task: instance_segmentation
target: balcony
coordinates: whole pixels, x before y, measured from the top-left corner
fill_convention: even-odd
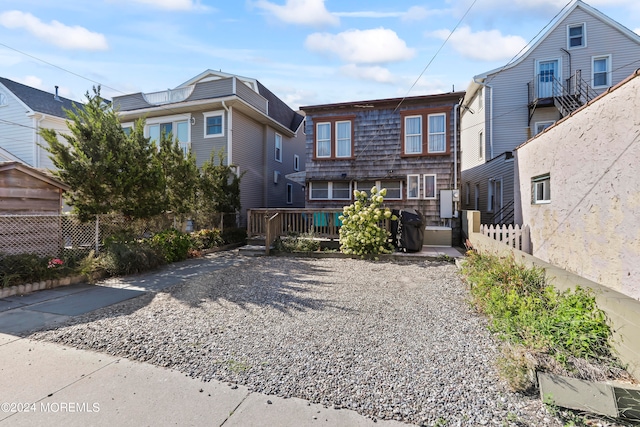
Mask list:
[[[187,86],[189,87],[180,88],[172,90],[168,89],[164,91],[142,94],[146,102],[152,105],[163,105],[165,104],[181,102],[185,100],[190,96],[194,89],[194,86]]]
[[[569,78],[562,82],[549,73],[542,74],[538,74],[535,79],[527,83],[528,91],[529,125],[536,107],[546,107],[555,106],[563,117],[568,115],[598,95],[596,91],[585,81],[581,77],[581,72],[578,70]]]

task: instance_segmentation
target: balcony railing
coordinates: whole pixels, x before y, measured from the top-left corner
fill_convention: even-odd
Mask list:
[[[569,78],[563,82],[548,74],[540,74],[533,80],[528,83],[528,101],[530,112],[530,120],[536,106],[556,106],[563,117],[567,115],[597,96],[598,94],[587,82],[582,79],[579,69]]]
[[[187,86],[189,87],[180,88],[171,90],[170,88],[164,91],[143,94],[145,101],[153,105],[161,105],[171,103],[181,102],[185,100],[190,96],[194,89],[194,86]]]

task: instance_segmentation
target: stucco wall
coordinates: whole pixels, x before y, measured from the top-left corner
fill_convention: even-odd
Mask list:
[[[640,73],[633,77],[517,149],[516,156],[516,172],[521,205],[522,223],[531,225],[531,239],[534,256],[636,299],[640,299],[640,99]],[[550,173],[551,202],[547,204],[532,204],[532,177]]]

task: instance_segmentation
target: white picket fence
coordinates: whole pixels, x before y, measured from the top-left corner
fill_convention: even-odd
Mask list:
[[[531,254],[530,235],[530,227],[527,225],[522,226],[516,225],[481,225],[480,229],[480,233],[489,237],[495,240],[503,242],[509,246],[527,253]]]

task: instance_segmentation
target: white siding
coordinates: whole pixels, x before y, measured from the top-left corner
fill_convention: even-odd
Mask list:
[[[480,92],[486,89],[480,88],[472,100],[467,108],[461,108],[460,117],[461,162],[461,170],[469,169],[485,162],[486,155],[479,157],[479,138],[481,132],[485,147],[487,139],[485,125],[487,119],[485,116],[488,109],[480,104]]]
[[[49,157],[49,153],[46,148],[48,145],[44,139],[40,135],[36,135],[37,143],[35,147],[36,155],[36,162],[35,167],[50,169],[55,169],[53,163]],[[60,133],[64,133],[68,134],[69,132],[65,119],[49,116],[47,116],[44,120],[40,121],[40,129],[53,129]],[[62,142],[66,141],[61,135],[57,139]]]
[[[0,89],[7,99],[7,105],[0,106],[0,138],[0,146],[13,155],[29,165],[34,166],[34,139],[35,131],[33,128],[33,121],[27,115],[28,111],[26,107],[13,96],[13,95],[0,84]]]

